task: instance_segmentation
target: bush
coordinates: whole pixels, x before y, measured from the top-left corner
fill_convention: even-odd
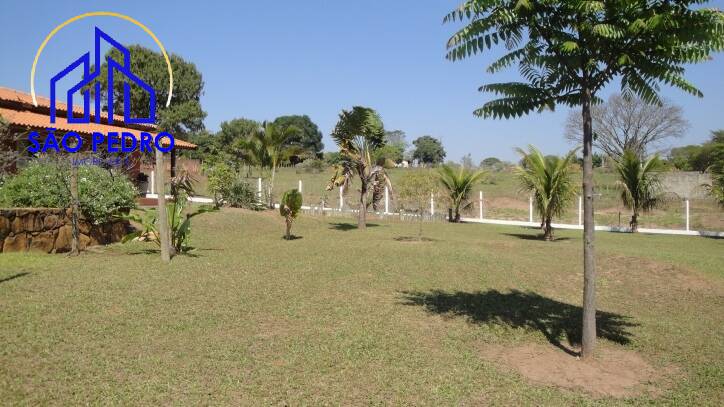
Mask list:
[[[295,171],[298,173],[320,173],[325,171],[328,165],[324,161],[319,159],[314,158],[312,159],[308,159],[296,166],[297,170]]]
[[[70,172],[68,167],[50,163],[32,163],[14,176],[7,177],[0,191],[0,200],[4,205],[16,207],[32,207],[65,208],[70,207]],[[126,212],[135,207],[135,199],[137,195],[137,190],[125,175],[116,173],[96,166],[79,166],[79,177],[78,182],[80,206],[83,215],[94,223],[102,223],[107,221],[122,212]]]
[[[230,189],[236,177],[233,169],[227,163],[218,163],[206,170],[206,172],[208,179],[208,183],[207,187],[215,202],[216,206],[220,206],[221,199],[230,195]]]
[[[225,203],[232,207],[242,208],[256,210],[263,210],[264,206],[260,201],[255,190],[246,182],[237,178],[230,185],[228,189],[228,195],[224,199]]]

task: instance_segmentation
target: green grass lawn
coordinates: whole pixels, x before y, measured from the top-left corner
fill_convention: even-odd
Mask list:
[[[590,398],[585,392],[531,383],[515,371],[483,356],[487,348],[531,344],[567,347],[577,336],[582,284],[580,231],[558,231],[555,243],[535,240],[536,230],[488,225],[432,223],[424,225],[424,234],[433,241],[412,242],[404,237],[416,235],[416,224],[373,220],[366,231],[355,230],[353,219],[303,216],[292,231],[302,239],[282,241],[283,223],[279,214],[225,210],[195,218],[192,240],[197,249],[164,265],[150,243],[114,245],[72,259],[61,255],[0,254],[0,399],[2,404],[173,404],[314,405],[327,404],[472,405],[483,403],[504,405],[619,404],[721,404],[724,392],[724,241],[706,238],[598,233],[599,306],[600,348],[633,351],[658,370],[672,372],[668,381],[656,384],[658,396],[646,395],[628,399]]]

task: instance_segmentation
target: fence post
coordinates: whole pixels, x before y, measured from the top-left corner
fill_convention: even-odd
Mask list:
[[[582,196],[578,196],[578,224],[579,226],[582,225]]]
[[[302,193],[302,189],[303,183],[302,185],[302,180],[299,180],[298,183],[298,190],[301,194]]]
[[[481,221],[483,218],[483,192],[481,191],[479,191],[479,215]]]
[[[430,205],[431,218],[432,216],[433,218],[435,213],[434,198],[434,193],[431,192]]]
[[[262,200],[262,178],[260,177],[258,177],[257,181],[257,193],[259,202],[263,201]]]
[[[339,211],[341,212],[343,209],[344,203],[344,199],[343,194],[344,186],[340,186],[339,191]]]
[[[686,224],[686,231],[689,231],[690,229],[690,205],[689,200],[687,197],[685,200],[685,204]]]
[[[155,170],[153,170],[151,171],[150,188],[150,192],[151,194],[155,194]]]
[[[385,186],[384,192],[385,204],[385,208],[384,213],[387,214],[389,213],[389,191],[387,186]]]
[[[529,196],[529,222],[532,223],[533,223],[533,197],[531,196]]]

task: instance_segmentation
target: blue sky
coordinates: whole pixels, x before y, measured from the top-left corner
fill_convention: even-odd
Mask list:
[[[324,133],[325,150],[336,150],[328,136],[341,109],[361,104],[378,109],[387,128],[406,131],[409,142],[425,133],[441,138],[450,158],[457,160],[469,152],[476,161],[488,156],[515,159],[514,147],[533,143],[547,153],[562,153],[570,147],[562,137],[567,108],[511,120],[485,120],[472,116],[472,111],[491,97],[476,90],[483,83],[517,79],[516,70],[494,75],[485,74],[485,66],[503,50],[455,64],[444,59],[445,42],[457,26],[441,24],[443,15],[458,4],[459,0],[431,1],[397,0],[393,1],[299,0],[267,2],[260,1],[198,2],[113,1],[9,1],[2,5],[0,24],[6,34],[0,44],[0,86],[29,91],[29,74],[36,49],[52,28],[68,18],[89,11],[114,11],[132,16],[152,29],[168,50],[195,63],[204,76],[205,88],[202,104],[207,113],[206,127],[216,132],[220,122],[238,117],[264,120],[287,114],[308,114]],[[82,53],[92,50],[93,27],[97,25],[125,44],[139,43],[155,49],[155,45],[138,26],[108,17],[93,17],[70,24],[59,32],[47,46],[39,62],[36,84],[39,94],[46,96],[48,79]],[[724,55],[718,54],[712,62],[689,68],[687,77],[705,92],[703,100],[665,88],[663,95],[683,107],[691,126],[686,136],[674,144],[698,143],[707,139],[710,130],[724,127]],[[715,0],[710,5],[724,9],[724,0]]]

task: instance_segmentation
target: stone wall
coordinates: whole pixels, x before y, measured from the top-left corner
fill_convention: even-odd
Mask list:
[[[48,253],[61,253],[70,251],[72,237],[71,214],[70,210],[49,208],[14,208],[10,209],[0,209],[0,252],[17,252],[34,251]],[[81,217],[79,221],[80,241],[81,249],[90,246],[107,244],[120,241],[129,231],[130,227],[127,221],[120,220],[98,225],[94,225]]]
[[[681,172],[677,171],[664,173],[662,177],[662,181],[665,191],[673,193],[682,199],[687,199],[706,198],[709,196],[707,190],[701,185],[706,184],[712,184],[711,176],[709,173],[691,172]]]

